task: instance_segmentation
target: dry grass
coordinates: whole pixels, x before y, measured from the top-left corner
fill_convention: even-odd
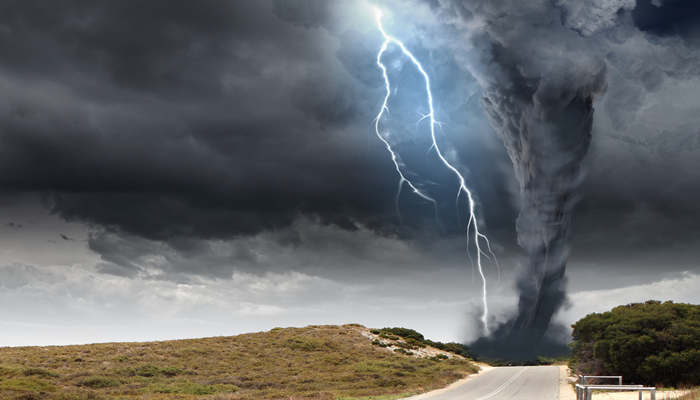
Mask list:
[[[312,326],[304,328],[278,328],[265,332],[228,337],[141,343],[113,343],[71,346],[0,348],[0,399],[43,400],[208,399],[215,400],[280,399],[312,399],[327,400],[376,396],[383,399],[391,399],[392,395],[416,393],[442,387],[477,370],[476,366],[467,360],[456,357],[448,360],[417,358],[397,353],[372,345],[369,339],[360,333],[363,328],[356,325],[338,326]]]
[[[700,389],[692,389],[691,392],[677,399],[680,400],[700,400]],[[658,394],[657,393],[657,398],[659,398]]]

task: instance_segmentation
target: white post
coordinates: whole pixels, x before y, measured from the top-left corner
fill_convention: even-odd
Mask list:
[[[592,394],[591,388],[586,388],[586,391],[585,400],[591,400]]]
[[[655,392],[655,388],[652,388],[651,391],[651,400],[656,400]]]

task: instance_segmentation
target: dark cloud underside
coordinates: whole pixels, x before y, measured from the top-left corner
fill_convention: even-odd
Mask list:
[[[123,234],[93,237],[89,245],[103,257],[111,272],[131,276],[144,268],[133,261],[161,251],[171,255],[172,271],[224,276],[235,267],[270,269],[281,267],[247,261],[242,250],[228,258],[191,261],[211,250],[203,240],[250,238],[270,233],[269,249],[294,249],[295,242],[285,236],[299,220],[335,225],[365,241],[355,247],[367,249],[376,238],[364,231],[426,243],[439,239],[460,240],[464,225],[454,205],[454,180],[432,161],[420,141],[401,138],[402,155],[440,201],[441,225],[432,221],[432,209],[405,192],[402,197],[403,225],[399,225],[393,205],[397,179],[385,151],[370,130],[383,89],[374,58],[381,40],[361,3],[315,1],[148,1],[68,1],[59,3],[22,0],[0,3],[0,185],[4,189],[0,204],[27,191],[41,193],[45,205],[62,217]],[[698,176],[699,159],[697,6],[691,1],[636,2],[611,0],[613,12],[587,13],[587,6],[606,3],[568,0],[548,14],[548,22],[587,43],[586,54],[604,57],[608,70],[608,91],[595,101],[591,151],[584,163],[589,174],[582,184],[582,204],[574,217],[573,258],[591,261],[617,260],[652,249],[660,261],[678,244],[690,266],[700,217]],[[485,226],[504,258],[516,254],[515,219],[520,203],[513,173],[504,149],[485,117],[480,90],[466,65],[484,55],[469,29],[481,29],[464,6],[450,1],[406,3],[386,1],[387,24],[407,41],[432,74],[439,119],[445,124],[440,137],[464,170],[477,194]],[[400,92],[420,97],[400,59],[395,59]],[[429,262],[411,264],[395,254],[387,264],[426,269]],[[330,256],[322,264],[339,270],[349,267]],[[533,71],[549,64],[545,56],[532,64]],[[441,256],[431,245],[421,250],[432,258]],[[473,23],[468,29],[454,30],[455,21]],[[455,240],[446,259],[462,252]],[[404,117],[412,127],[416,113]],[[619,268],[636,268],[632,261]]]

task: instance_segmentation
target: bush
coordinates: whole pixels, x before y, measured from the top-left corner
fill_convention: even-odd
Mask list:
[[[300,338],[295,338],[289,339],[284,342],[284,346],[292,350],[299,351],[311,352],[316,351],[325,351],[334,350],[335,346],[332,342],[311,338],[298,337]]]
[[[390,333],[384,332],[383,331],[379,333],[379,337],[386,339],[393,340],[398,340],[401,338],[398,336],[394,335]]]
[[[452,342],[447,343],[435,342],[428,340],[427,339],[426,343],[431,346],[436,348],[456,354],[466,357],[472,357],[468,346],[460,343]]]
[[[153,377],[159,374],[160,370],[161,369],[156,366],[152,365],[141,365],[143,366],[136,367],[134,370],[134,375],[138,376],[147,377]]]
[[[182,373],[182,370],[178,368],[174,367],[163,367],[165,368],[160,368],[160,373],[164,376],[168,377],[172,377],[178,375]]]
[[[129,368],[124,369],[120,371],[122,375],[129,376],[153,377],[161,375],[167,377],[171,377],[182,374],[184,370],[174,367],[160,367],[155,365],[149,364],[146,364],[135,367]]]
[[[30,376],[51,377],[56,377],[60,376],[56,373],[45,369],[39,368],[28,368],[23,371],[24,376]]]
[[[95,389],[101,388],[114,387],[119,386],[120,382],[114,379],[106,377],[96,376],[92,376],[94,377],[89,377],[84,379],[78,383],[78,386],[83,386]]]
[[[465,357],[471,358],[469,347],[463,344],[454,342],[445,343],[437,342],[427,339],[420,333],[412,329],[397,327],[392,328],[372,329],[369,331],[374,334],[378,334],[381,338],[395,340],[402,338],[405,340],[405,344],[400,342],[394,345],[408,349],[421,348],[427,346],[433,347]]]
[[[648,301],[617,307],[608,312],[590,314],[572,325],[573,330],[572,355],[571,366],[576,372],[592,375],[622,375],[627,382],[652,385],[675,386],[696,385],[700,384],[700,305],[676,304],[671,302]]]
[[[26,393],[13,398],[15,399],[12,400],[42,400],[42,397],[39,395],[31,393]]]
[[[411,345],[405,342],[399,341],[395,343],[394,344],[394,345],[400,348],[411,350],[415,349],[416,347]]]
[[[408,328],[395,327],[393,328],[383,328],[382,331],[388,333],[402,337],[407,339],[410,338],[414,339],[418,341],[423,342],[425,339],[423,335],[416,331]]]
[[[410,337],[405,339],[406,343],[410,345],[414,348],[421,348],[426,347],[426,345],[424,341],[420,341]]]

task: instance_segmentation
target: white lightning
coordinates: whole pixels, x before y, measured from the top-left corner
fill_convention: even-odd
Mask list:
[[[435,200],[421,191],[408,179],[404,175],[401,170],[397,155],[393,150],[390,144],[382,135],[380,131],[380,120],[388,109],[388,102],[391,92],[391,86],[386,67],[382,62],[382,57],[390,43],[398,46],[404,55],[409,58],[412,63],[424,78],[429,110],[427,114],[423,115],[421,120],[428,119],[432,143],[430,149],[434,149],[441,162],[458,177],[459,187],[457,193],[457,202],[463,193],[466,195],[469,214],[466,230],[468,240],[467,245],[467,252],[469,248],[469,242],[472,242],[476,250],[476,266],[482,282],[482,301],[483,311],[481,317],[485,334],[489,335],[488,322],[488,311],[486,279],[482,265],[482,258],[490,258],[488,254],[495,260],[495,256],[491,249],[489,240],[479,229],[474,200],[472,193],[466,184],[465,178],[444,156],[437,142],[435,128],[440,123],[436,121],[429,75],[418,60],[406,47],[401,41],[387,34],[382,24],[382,11],[375,7],[375,15],[378,28],[384,39],[377,56],[377,64],[382,72],[386,91],[385,97],[375,121],[375,132],[378,138],[383,142],[390,154],[396,170],[400,178],[397,199],[403,184],[407,184],[418,196],[435,204]],[[484,244],[488,255],[484,250],[482,244]]]
[[[404,184],[408,185],[416,195],[432,203],[437,213],[437,204],[435,200],[423,192],[410,180],[404,175],[400,167],[401,163],[398,155],[393,150],[388,140],[384,138],[380,132],[380,121],[384,113],[388,111],[388,101],[390,97],[391,90],[387,70],[381,61],[381,57],[386,50],[389,42],[385,41],[382,45],[377,56],[377,64],[381,70],[384,79],[386,92],[382,105],[378,114],[375,119],[375,132],[380,141],[382,141],[390,155],[396,171],[399,176],[399,183],[395,201],[397,213],[399,209],[398,206],[400,194]]]

